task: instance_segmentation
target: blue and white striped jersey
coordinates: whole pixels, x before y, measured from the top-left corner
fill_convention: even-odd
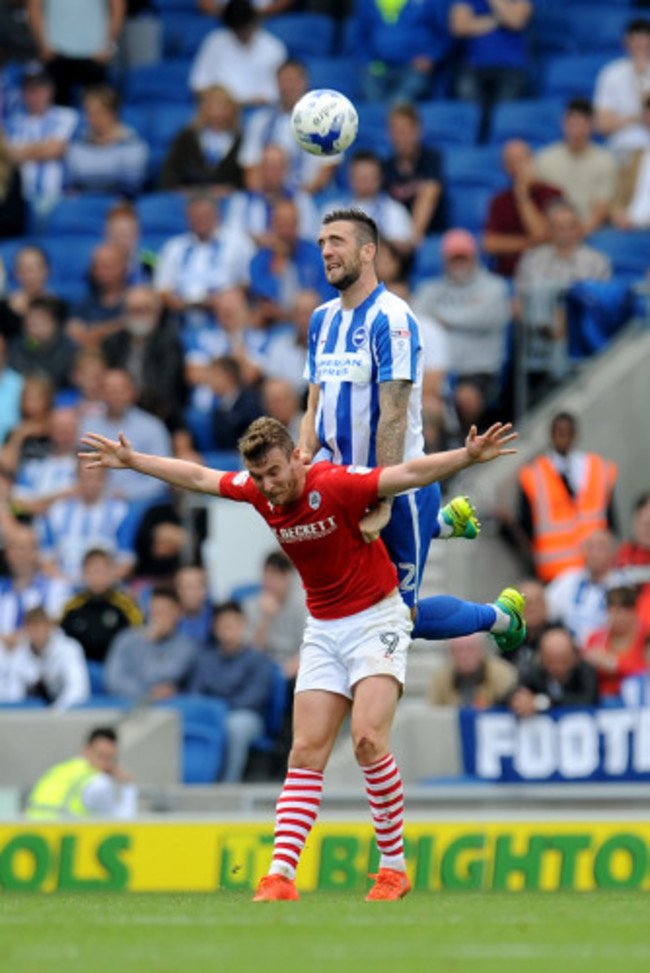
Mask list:
[[[393,379],[413,382],[408,408],[408,419],[404,455],[406,460],[423,454],[423,443],[421,408],[422,348],[419,325],[405,301],[387,290],[381,283],[358,308],[343,310],[339,297],[314,310],[310,324],[306,373],[309,382],[320,386],[319,404],[316,416],[316,430],[322,445],[330,451],[333,463],[377,466],[376,439],[379,418],[379,385]]]
[[[70,141],[77,127],[79,119],[77,111],[68,107],[53,106],[42,115],[32,115],[26,112],[17,113],[8,121],[6,130],[7,138],[11,145],[22,147],[51,139],[56,139],[66,143]],[[62,158],[42,162],[30,161],[22,163],[21,170],[24,195],[30,200],[45,197],[56,198],[62,194],[64,179],[64,163]]]

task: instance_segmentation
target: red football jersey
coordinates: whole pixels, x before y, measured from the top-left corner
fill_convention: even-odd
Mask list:
[[[299,572],[305,589],[308,610],[315,618],[328,619],[346,617],[364,610],[379,602],[398,586],[396,571],[382,542],[365,543],[357,525],[367,508],[377,502],[379,468],[342,467],[322,461],[309,468],[303,493],[294,503],[276,507],[262,495],[246,472],[228,473],[221,479],[220,494],[230,499],[252,504],[270,526],[278,542]]]

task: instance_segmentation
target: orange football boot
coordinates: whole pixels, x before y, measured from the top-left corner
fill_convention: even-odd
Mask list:
[[[293,880],[279,874],[269,874],[261,879],[256,893],[252,901],[257,902],[266,901],[299,900],[299,894]]]
[[[386,868],[380,868],[378,874],[368,876],[376,880],[374,885],[371,889],[366,897],[366,901],[397,900],[405,896],[410,890],[410,883],[406,873],[394,869]]]

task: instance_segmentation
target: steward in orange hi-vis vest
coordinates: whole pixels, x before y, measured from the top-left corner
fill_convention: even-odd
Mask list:
[[[611,500],[617,473],[616,464],[593,454],[586,454],[584,474],[578,492],[572,497],[560,474],[547,456],[541,456],[519,471],[520,484],[530,504],[533,524],[532,550],[538,577],[548,583],[564,570],[583,566],[584,561],[582,551],[584,540],[596,529],[607,528],[607,513]]]

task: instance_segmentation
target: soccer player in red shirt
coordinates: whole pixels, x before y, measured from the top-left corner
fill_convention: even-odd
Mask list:
[[[281,547],[297,567],[305,588],[309,614],[302,645],[294,698],[293,739],[287,776],[277,805],[274,850],[270,873],[261,880],[255,902],[299,898],[294,881],[299,858],[320,806],[324,770],[344,719],[350,713],[354,752],[363,774],[381,858],[377,878],[368,900],[399,899],[409,891],[403,848],[403,789],[400,773],[390,751],[389,738],[396,707],[403,688],[412,621],[410,613],[399,595],[396,571],[381,540],[365,543],[358,521],[377,500],[426,485],[473,465],[515,452],[509,445],[516,436],[509,424],[496,423],[480,436],[473,426],[464,447],[382,468],[340,466],[324,462],[307,467],[286,429],[279,421],[264,417],[253,422],[238,445],[247,470],[227,473],[186,461],[137,453],[121,433],[118,442],[90,432],[81,442],[93,452],[82,454],[88,465],[139,471],[178,487],[252,504],[267,522]]]

